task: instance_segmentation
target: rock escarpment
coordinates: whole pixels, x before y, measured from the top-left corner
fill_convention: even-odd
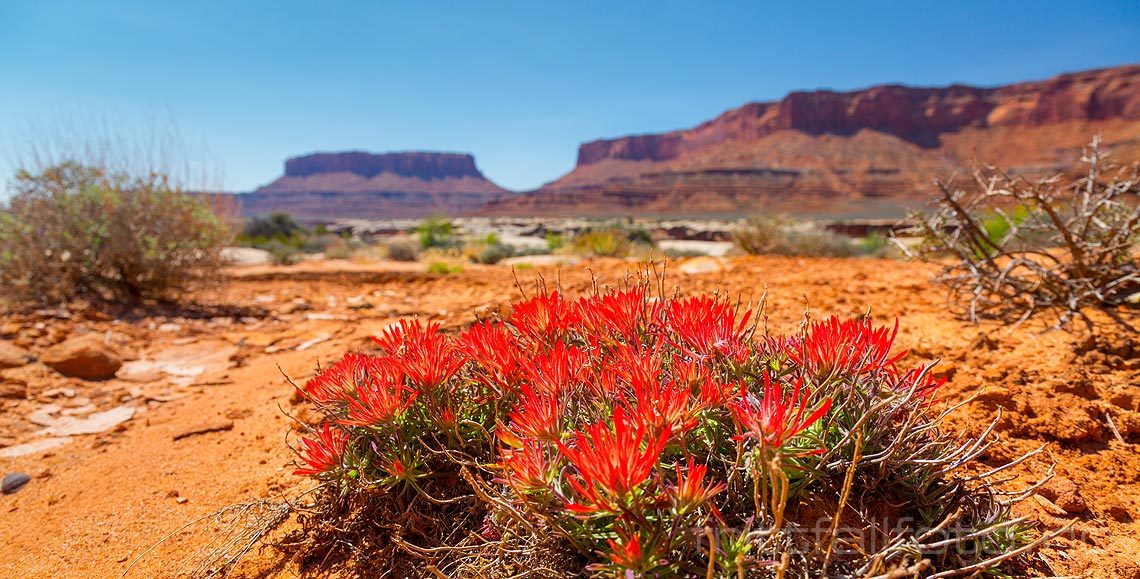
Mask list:
[[[579,147],[577,166],[570,173],[530,194],[492,203],[485,211],[491,214],[734,214],[744,211],[776,210],[816,214],[888,214],[929,198],[931,179],[961,171],[977,163],[995,163],[1026,174],[1062,171],[1075,166],[1082,146],[1098,131],[1122,159],[1140,159],[1140,66],[1134,65],[1062,75],[1049,80],[986,88],[959,85],[937,88],[886,85],[850,92],[819,91],[791,93],[778,102],[750,103],[691,129],[588,142]]]

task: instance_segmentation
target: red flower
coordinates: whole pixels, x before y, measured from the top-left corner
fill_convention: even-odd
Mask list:
[[[458,338],[458,348],[476,364],[478,374],[482,376],[488,384],[502,391],[508,390],[516,380],[519,369],[519,348],[515,341],[514,337],[504,324],[490,322],[482,322],[472,326]]]
[[[684,348],[692,354],[702,358],[722,356],[736,362],[742,361],[748,355],[745,339],[746,328],[752,312],[746,311],[738,322],[735,310],[730,304],[705,296],[699,296],[669,303],[666,312],[666,318],[670,329],[680,340]]]
[[[629,386],[634,401],[634,418],[654,434],[664,432],[687,431],[697,424],[693,405],[692,389],[686,382],[669,379],[663,368],[664,363],[659,346],[651,352],[638,352],[628,345],[619,348],[607,372],[625,381]]]
[[[394,366],[403,373],[418,391],[423,392],[434,390],[452,377],[465,364],[465,359],[449,338],[440,332],[439,323],[422,324],[419,320],[414,321],[400,320],[399,325],[387,328],[381,337],[373,337],[374,341],[392,355],[389,359]]]
[[[644,559],[643,551],[637,534],[627,534],[623,532],[619,532],[618,542],[612,539],[607,540],[610,550],[609,557],[614,565],[622,569],[639,570],[647,563]]]
[[[582,500],[569,502],[567,508],[576,513],[587,514],[602,512],[616,512],[632,498],[636,489],[649,478],[669,438],[668,431],[652,437],[643,424],[634,424],[619,405],[613,412],[613,430],[603,421],[590,425],[585,433],[577,433],[574,448],[558,442],[559,450],[575,468],[579,476],[569,478],[570,484]]]
[[[303,390],[305,396],[319,406],[345,402],[351,398],[360,383],[365,380],[373,357],[359,354],[349,353],[333,365],[323,370],[316,376],[308,381]]]
[[[790,397],[785,397],[779,381],[773,383],[766,373],[764,377],[765,387],[763,397],[756,403],[748,396],[730,403],[731,412],[745,431],[735,439],[755,438],[768,448],[777,449],[783,447],[788,440],[800,433],[822,418],[831,407],[831,399],[826,400],[814,409],[808,407],[810,393],[803,388],[802,378],[794,379],[794,389]]]
[[[521,448],[504,448],[500,450],[501,458],[499,465],[503,470],[505,475],[503,481],[517,492],[521,493],[532,492],[547,489],[554,477],[555,467],[550,458],[546,445],[533,441],[520,442]]]
[[[648,325],[659,318],[662,307],[662,301],[648,299],[644,287],[637,287],[630,290],[610,293],[581,299],[578,303],[582,324],[591,335],[599,337],[620,336],[628,343],[636,341],[639,335],[646,330]]]
[[[907,353],[903,352],[891,357],[890,352],[898,330],[897,318],[893,329],[884,326],[873,328],[870,320],[865,318],[842,321],[834,316],[824,320],[811,323],[803,339],[793,344],[785,350],[790,359],[810,374],[819,377],[842,376],[877,371],[893,365]]]
[[[676,465],[677,481],[676,486],[670,489],[670,495],[673,501],[675,512],[680,516],[693,512],[705,504],[714,496],[728,488],[724,483],[712,484],[706,484],[704,480],[707,473],[707,466],[694,464],[690,458],[687,468],[683,472],[680,465]]]
[[[293,474],[298,475],[320,475],[337,469],[340,465],[350,437],[350,433],[339,428],[333,428],[327,421],[313,431],[317,438],[311,439],[304,436],[301,441],[303,448],[299,457],[309,466],[296,469]]]
[[[526,336],[540,343],[548,344],[566,334],[579,318],[577,310],[572,304],[564,299],[558,291],[539,295],[514,305],[510,319],[511,323]]]
[[[609,550],[601,553],[610,560],[611,571],[617,570],[613,575],[627,578],[642,577],[676,576],[678,571],[661,569],[670,562],[666,552],[661,531],[647,533],[643,528],[641,532],[631,531],[618,527],[616,531],[617,539],[607,539]],[[608,566],[599,566],[594,569],[603,570]]]
[[[675,361],[672,370],[677,382],[696,392],[696,400],[694,406],[694,412],[720,407],[740,393],[740,384],[723,383],[711,374],[707,366],[693,361]]]
[[[406,386],[391,360],[386,358],[371,358],[366,368],[362,382],[356,391],[356,397],[349,399],[347,418],[340,421],[341,424],[354,426],[375,427],[391,423],[397,420],[416,399],[417,393]]]
[[[535,388],[546,392],[563,394],[576,390],[581,384],[586,373],[589,358],[586,352],[574,346],[567,346],[562,342],[557,342],[549,352],[544,353],[533,356],[523,368],[526,378],[533,384]]]
[[[561,439],[562,427],[563,408],[559,401],[558,393],[545,390],[537,390],[529,384],[523,384],[520,389],[518,402],[510,414],[510,423],[513,434],[553,442]]]

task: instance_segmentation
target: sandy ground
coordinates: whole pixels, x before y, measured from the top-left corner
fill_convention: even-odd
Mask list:
[[[4,315],[0,322],[3,338],[36,353],[78,332],[100,332],[130,360],[115,379],[96,383],[64,378],[37,364],[3,372],[5,382],[26,383],[27,396],[0,399],[0,473],[24,472],[33,479],[16,494],[0,496],[0,575],[23,578],[120,577],[175,577],[221,529],[202,517],[228,505],[254,499],[295,495],[311,484],[291,474],[293,457],[285,443],[294,426],[286,414],[300,412],[283,373],[303,381],[317,366],[366,345],[367,337],[402,317],[419,316],[458,330],[480,316],[504,310],[520,293],[508,268],[474,266],[452,275],[427,275],[422,264],[356,265],[332,262],[281,268],[246,268],[229,272],[218,288],[194,297],[200,307],[162,312],[115,312],[117,318],[86,310]],[[1112,322],[1101,323],[1097,339],[1083,333],[1043,332],[1031,323],[1013,332],[1000,323],[968,324],[947,314],[943,294],[929,284],[930,266],[889,261],[774,258],[699,259],[670,263],[665,283],[685,294],[716,291],[756,299],[768,290],[768,322],[774,331],[792,331],[808,307],[814,316],[872,314],[880,321],[900,320],[899,346],[912,350],[911,361],[941,359],[938,371],[952,377],[944,395],[948,404],[982,392],[954,416],[949,427],[979,434],[1001,406],[1005,412],[997,428],[1003,440],[982,459],[995,466],[1044,444],[1046,451],[1016,469],[1019,485],[1053,469],[1088,508],[1072,515],[1045,497],[1031,497],[1019,510],[1036,518],[1042,531],[1076,521],[1071,531],[1036,556],[1057,575],[1140,578],[1140,527],[1133,518],[1140,516],[1140,337]],[[590,290],[592,274],[610,285],[637,271],[636,263],[596,260],[559,269],[527,269],[516,273],[526,288],[540,274],[572,295]],[[132,418],[105,433],[50,437],[39,432],[65,415],[79,419],[120,407],[135,409]],[[237,576],[295,576],[268,548],[242,565]],[[50,439],[59,446],[28,453],[26,444]],[[1140,327],[1136,312],[1119,312]]]

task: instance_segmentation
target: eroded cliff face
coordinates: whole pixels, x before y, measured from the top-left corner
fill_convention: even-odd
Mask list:
[[[1047,81],[1015,84],[997,88],[982,88],[958,85],[941,88],[917,88],[889,84],[851,92],[793,92],[777,103],[752,103],[725,113],[715,119],[688,130],[594,141],[580,146],[577,165],[588,165],[606,159],[666,161],[729,141],[755,140],[781,131],[794,130],[813,135],[852,135],[864,129],[884,133],[924,146],[938,147],[941,134],[994,126],[1035,126],[1072,121],[1090,121],[1114,119],[1140,120],[1140,65],[1063,75]]]
[[[472,155],[457,153],[413,152],[375,154],[355,152],[319,153],[288,159],[285,164],[285,175],[252,193],[239,196],[244,214],[262,215],[277,211],[287,212],[299,219],[312,221],[355,218],[368,219],[425,217],[434,214],[463,215],[475,212],[494,199],[511,194],[485,178],[476,166]]]
[[[1122,159],[1140,159],[1140,66],[1132,65],[1063,75],[1044,81],[985,88],[956,85],[940,88],[917,88],[890,84],[852,92],[815,91],[791,93],[779,102],[751,103],[688,130],[594,141],[581,145],[575,170],[530,194],[491,203],[486,213],[536,214],[725,213],[772,210],[812,213],[896,213],[929,197],[931,179],[964,170],[977,163],[994,163],[1029,174],[1071,169],[1079,158],[1080,148],[1098,131]]]

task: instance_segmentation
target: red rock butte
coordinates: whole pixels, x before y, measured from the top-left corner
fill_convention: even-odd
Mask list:
[[[490,200],[510,193],[483,177],[470,154],[427,152],[405,152],[378,154],[359,152],[317,153],[288,159],[285,164],[285,175],[252,193],[237,196],[246,215],[261,215],[281,211],[301,219],[314,221],[349,218],[397,218],[420,217],[435,214],[457,215],[471,213],[483,207]]]
[[[962,173],[979,164],[994,164],[1021,174],[1038,175],[1071,170],[1078,164],[1082,149],[1097,132],[1119,161],[1140,161],[1140,64],[1060,75],[1049,80],[992,87],[956,86],[921,88],[893,84],[846,92],[827,91],[793,92],[779,101],[750,103],[690,129],[592,141],[579,146],[577,165],[571,172],[530,192],[513,195],[482,177],[470,155],[431,153],[324,153],[288,160],[284,177],[257,191],[244,206],[289,211],[301,217],[419,217],[429,213],[503,215],[598,216],[728,216],[775,211],[825,217],[895,217],[930,200],[932,179]]]

